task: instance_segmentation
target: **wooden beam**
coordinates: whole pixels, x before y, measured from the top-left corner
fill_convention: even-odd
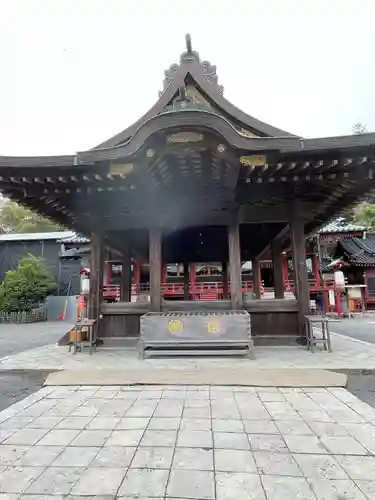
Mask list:
[[[127,302],[131,302],[131,262],[129,245],[126,244],[127,249],[124,252],[121,261],[122,265],[121,286],[121,300]]]
[[[91,241],[91,253],[90,276],[89,302],[88,307],[88,316],[92,319],[96,319],[99,323],[100,303],[102,301],[103,291],[103,278],[104,256],[103,237],[101,233],[91,233],[90,239]],[[99,324],[97,324],[97,328],[99,328]]]
[[[184,300],[187,301],[190,299],[189,290],[190,273],[189,272],[189,263],[184,263],[183,266],[184,280],[183,278],[184,286]]]
[[[276,241],[281,245],[283,244],[282,243],[286,238],[289,233],[289,225],[285,225],[283,229],[278,233],[274,239],[274,241]],[[254,260],[259,259],[257,260],[262,260],[266,254],[270,251],[271,241],[267,243],[267,244],[256,256]]]
[[[223,298],[224,300],[228,300],[229,298],[229,289],[228,284],[229,286],[228,273],[228,263],[229,262],[226,261],[222,262],[222,269],[223,289]]]
[[[253,291],[254,293],[256,298],[259,299],[261,298],[261,291],[260,287],[261,281],[261,275],[260,264],[258,259],[256,259],[252,261],[253,278]]]
[[[149,253],[150,275],[150,295],[151,311],[158,312],[161,310],[161,279],[162,257],[161,253],[162,247],[161,241],[162,237],[162,233],[160,228],[149,228]]]
[[[285,287],[282,268],[283,264],[282,248],[278,240],[273,240],[271,244],[271,249],[273,265],[274,290],[275,294],[275,298],[284,299],[284,291]]]
[[[232,310],[241,309],[242,305],[241,278],[241,266],[240,243],[239,231],[238,214],[233,218],[228,228],[229,263],[230,273],[230,282],[231,298]]]
[[[304,315],[309,314],[309,291],[308,276],[306,262],[306,256],[305,241],[304,226],[298,202],[295,200],[290,205],[290,224],[293,262],[295,288],[295,292],[298,304],[299,314],[299,329],[301,336],[305,336],[304,325]]]
[[[161,212],[156,213],[151,210],[137,210],[126,212],[104,212],[98,213],[97,209],[93,212],[86,205],[86,210],[77,212],[77,220],[88,221],[92,220],[93,214],[97,214],[98,220],[102,221],[102,226],[109,230],[138,228],[148,228],[151,220],[156,223],[159,222],[172,227],[184,227],[198,225],[204,225],[221,226],[230,224],[231,217],[229,209],[225,209],[211,210],[207,209],[203,212],[186,213],[182,214],[177,211]],[[277,205],[268,207],[246,206],[240,208],[239,215],[239,224],[278,223],[287,223],[288,219],[288,215],[281,203]],[[200,206],[204,207],[204,203],[196,203],[192,201],[192,206]],[[72,211],[73,207],[68,207]]]

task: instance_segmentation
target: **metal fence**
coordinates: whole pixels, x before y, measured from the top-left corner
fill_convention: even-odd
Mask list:
[[[35,310],[29,311],[25,311],[13,312],[7,313],[0,311],[0,323],[5,324],[18,323],[16,324],[31,323],[45,321],[47,318],[47,312],[46,308],[42,307]]]

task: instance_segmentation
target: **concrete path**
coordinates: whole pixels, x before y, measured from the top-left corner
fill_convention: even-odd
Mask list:
[[[0,360],[0,370],[34,369],[50,371],[59,370],[102,369],[116,370],[129,369],[131,370],[162,369],[184,370],[234,368],[239,368],[243,367],[257,369],[289,369],[304,368],[338,370],[364,369],[375,370],[375,345],[356,341],[346,337],[332,335],[332,342],[333,352],[319,351],[313,354],[304,347],[254,347],[255,359],[224,357],[202,358],[155,358],[138,360],[136,348],[100,347],[91,357],[87,351],[73,355],[66,346],[47,346],[22,353]]]
[[[357,316],[353,318],[349,319],[344,319],[340,322],[332,323],[331,327],[330,327],[333,331],[351,338],[375,344],[375,313],[368,313],[363,316]]]
[[[174,385],[185,384],[194,385],[251,386],[274,387],[346,387],[347,381],[347,375],[325,370],[303,369],[287,369],[283,370],[253,369],[249,367],[235,367],[229,368],[189,370],[175,370],[171,369],[165,370],[128,370],[124,369],[120,370],[64,370],[50,374],[44,385],[60,386],[89,385],[101,385],[105,386],[118,385],[132,385],[136,384],[145,385]]]
[[[226,500],[373,500],[375,496],[375,410],[360,401],[344,389],[256,388],[210,386],[85,387],[46,388],[0,413],[0,498],[4,500],[53,500],[94,498],[110,500],[115,498],[159,500],[185,499]]]
[[[29,350],[43,346],[56,343],[69,329],[71,325],[61,321],[48,322],[42,322],[27,324],[0,324],[0,358]]]

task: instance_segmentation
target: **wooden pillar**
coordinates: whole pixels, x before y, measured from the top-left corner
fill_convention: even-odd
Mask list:
[[[228,276],[228,264],[225,260],[225,262],[222,262],[222,270],[223,290],[223,299],[228,301],[229,297]]]
[[[273,265],[273,269],[274,287],[275,298],[280,299],[284,299],[284,289],[285,289],[283,273],[283,257],[282,250],[278,242],[274,240],[271,244],[271,249]]]
[[[161,279],[161,283],[164,284],[168,283],[167,282],[167,265],[166,263],[162,263]]]
[[[184,263],[183,265],[184,281],[184,300],[187,301],[190,299],[189,288],[190,280],[189,265],[188,263]]]
[[[133,264],[134,266],[133,281],[133,285],[135,285],[135,289],[137,294],[138,294],[140,290],[139,290],[141,271],[141,267],[139,262],[135,260]]]
[[[317,254],[314,254],[312,258],[314,275],[315,280],[315,284],[316,288],[320,289],[321,288],[320,271],[320,262]]]
[[[261,276],[260,265],[259,261],[256,259],[252,261],[253,279],[253,290],[256,299],[260,299],[261,297],[261,287],[260,289],[261,283]]]
[[[121,300],[127,302],[131,302],[131,262],[130,253],[131,252],[127,251],[123,254],[121,262],[122,264],[121,287]]]
[[[295,202],[291,208],[290,223],[293,263],[295,288],[295,294],[298,302],[299,322],[299,331],[301,335],[304,335],[304,315],[309,314],[309,293],[308,276],[306,262],[305,237],[304,232],[304,225],[298,205]]]
[[[103,279],[104,280],[106,285],[110,285],[111,283],[111,268],[112,270],[111,262],[107,261],[105,263],[105,280]]]
[[[286,253],[284,252],[282,255],[282,268],[284,284],[284,286],[288,292],[290,288],[289,285],[289,276],[288,261],[288,257]]]
[[[228,228],[229,259],[230,281],[231,300],[232,308],[234,310],[242,308],[241,274],[241,266],[240,243],[239,230],[238,215],[231,223]]]
[[[151,311],[157,312],[161,311],[161,282],[162,260],[161,250],[162,250],[161,240],[162,234],[160,228],[153,228],[149,230],[149,254],[150,276],[150,295]]]
[[[102,301],[103,293],[103,279],[104,257],[103,239],[101,233],[91,233],[91,253],[90,276],[89,302],[88,307],[88,314],[89,318],[99,320],[100,310],[100,302]]]
[[[194,291],[195,290],[196,280],[196,267],[195,263],[190,263],[189,266],[189,275],[191,287]]]

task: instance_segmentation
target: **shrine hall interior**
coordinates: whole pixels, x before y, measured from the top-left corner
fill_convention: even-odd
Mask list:
[[[308,311],[309,297],[305,249],[305,238],[374,188],[375,134],[307,139],[262,122],[235,107],[224,96],[214,65],[201,59],[187,35],[185,53],[166,71],[162,89],[155,105],[138,120],[123,131],[92,149],[65,156],[31,157],[0,157],[0,188],[3,194],[71,229],[91,238],[89,315],[94,318],[104,317],[104,329],[111,335],[129,335],[139,328],[139,316],[148,310],[158,311],[170,308],[244,308],[252,312],[256,332],[301,332],[303,315]],[[223,301],[188,301],[184,304],[167,304],[162,295],[161,274],[163,262],[188,264],[193,262],[219,262],[228,264],[228,295]],[[255,271],[259,260],[272,256],[275,280],[275,300],[261,301],[244,299],[241,287],[241,263],[252,260]],[[116,250],[123,258],[123,300],[117,304],[102,304],[105,248]],[[150,303],[130,303],[130,266],[133,261],[150,262]],[[295,277],[295,298],[280,300],[283,295],[281,254],[288,249],[292,251]]]

